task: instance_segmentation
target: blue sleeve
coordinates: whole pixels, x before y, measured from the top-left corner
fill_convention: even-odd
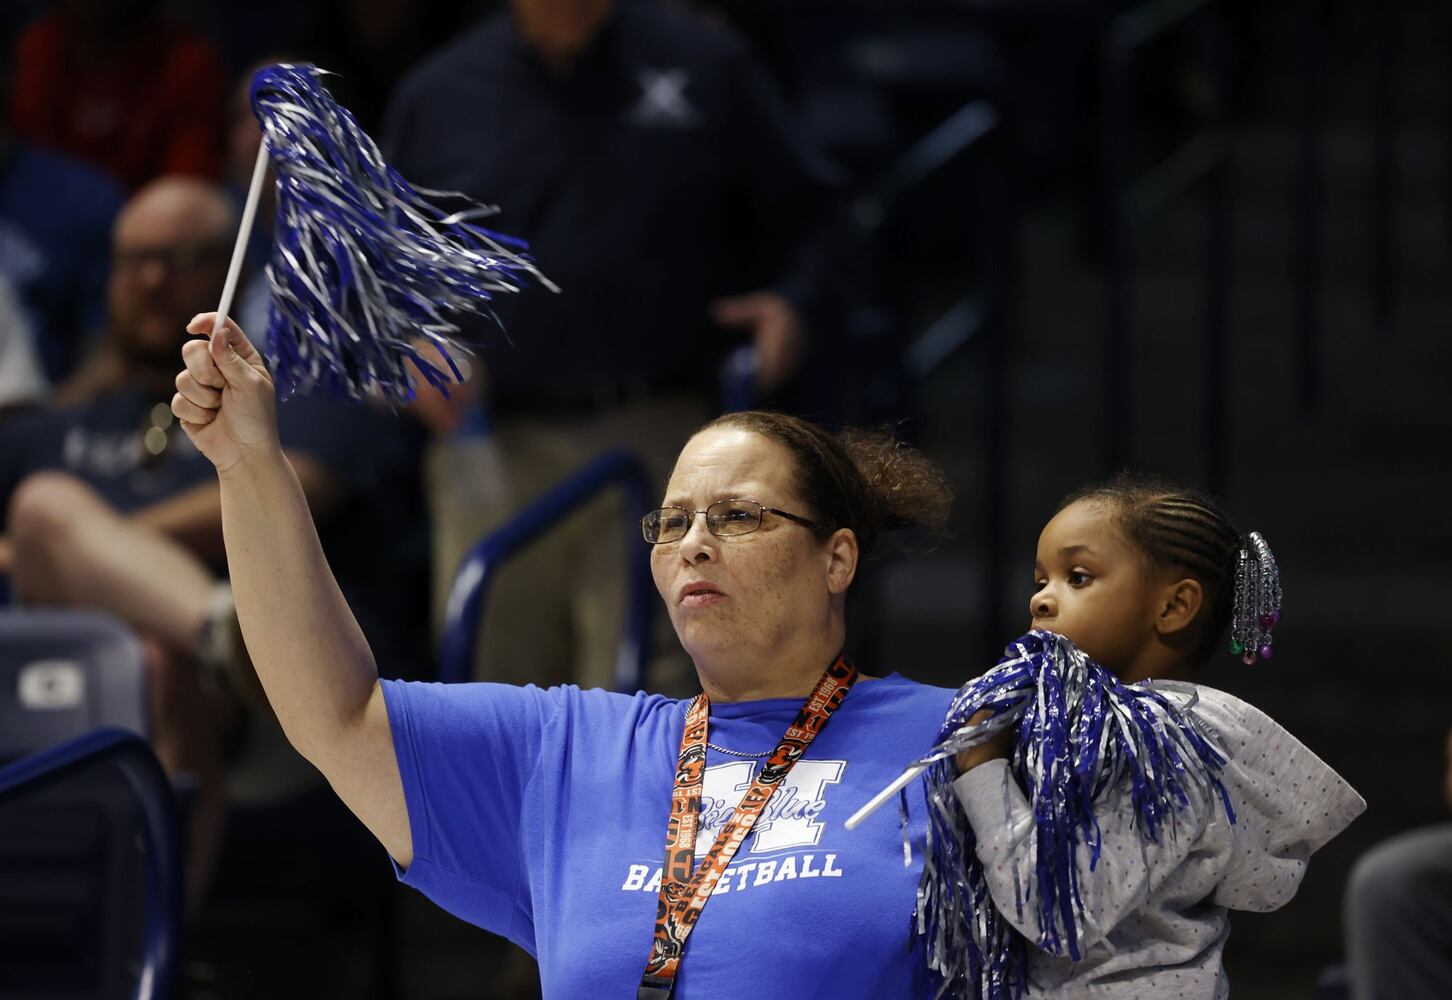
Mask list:
[[[520,831],[522,804],[532,775],[540,759],[546,725],[560,709],[559,691],[499,684],[443,684],[383,680],[383,690],[406,802],[414,853],[413,863],[399,877],[449,912],[533,950],[533,926],[528,902]]]

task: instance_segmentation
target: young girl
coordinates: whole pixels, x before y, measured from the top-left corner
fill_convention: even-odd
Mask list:
[[[1230,909],[1268,911],[1287,903],[1301,882],[1309,856],[1366,808],[1363,799],[1318,757],[1257,708],[1223,692],[1197,686],[1198,703],[1188,694],[1168,693],[1175,705],[1193,712],[1227,761],[1218,775],[1229,802],[1217,794],[1193,795],[1155,840],[1143,835],[1127,779],[1104,790],[1093,805],[1102,838],[1093,867],[1083,843],[1075,854],[1080,901],[1075,940],[1045,951],[1036,908],[1024,901],[1038,864],[1033,806],[1009,770],[1009,734],[960,752],[954,790],[974,834],[993,907],[1027,940],[1027,995],[1061,998],[1219,998],[1229,995],[1222,960]],[[1242,551],[1253,548],[1209,498],[1168,483],[1123,475],[1070,495],[1040,534],[1029,610],[1033,628],[1063,635],[1126,684],[1152,679],[1186,679],[1220,647],[1236,601],[1255,597]],[[1255,638],[1247,641],[1238,623],[1231,650],[1251,662],[1271,654],[1268,635],[1279,613],[1247,608]]]

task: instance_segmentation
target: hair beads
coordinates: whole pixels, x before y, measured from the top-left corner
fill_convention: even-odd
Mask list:
[[[1278,568],[1268,544],[1260,533],[1251,531],[1239,553],[1235,576],[1230,646],[1230,650],[1249,666],[1259,660],[1269,660],[1272,655],[1272,631],[1281,618],[1282,594]]]

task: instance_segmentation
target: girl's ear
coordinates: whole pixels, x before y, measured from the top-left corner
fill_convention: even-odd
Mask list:
[[[854,578],[859,555],[858,543],[855,533],[850,529],[842,528],[835,531],[827,541],[826,550],[828,557],[828,581],[829,593],[836,595],[845,593]]]
[[[1165,585],[1160,592],[1156,608],[1155,627],[1158,634],[1167,637],[1182,631],[1195,621],[1204,601],[1204,590],[1200,582],[1191,578],[1185,578]]]

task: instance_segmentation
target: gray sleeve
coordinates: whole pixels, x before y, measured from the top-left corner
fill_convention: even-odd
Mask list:
[[[1210,727],[1215,740],[1230,758],[1221,777],[1231,796],[1237,819],[1226,869],[1213,897],[1216,904],[1235,909],[1262,912],[1279,908],[1292,898],[1304,877],[1310,855],[1335,836],[1366,808],[1362,797],[1311,750],[1259,709],[1230,695],[1202,686],[1195,714]]]
[[[1160,829],[1160,843],[1147,842],[1134,824],[1134,811],[1128,788],[1122,785],[1106,793],[1095,806],[1101,833],[1101,853],[1091,868],[1091,850],[1081,842],[1075,858],[1083,909],[1076,913],[1077,947],[1079,955],[1107,937],[1124,918],[1139,909],[1196,847],[1214,813],[1215,804],[1204,800],[1178,813],[1176,822]],[[1037,916],[1037,843],[1033,812],[1024,793],[1012,776],[1006,759],[981,763],[955,781],[954,790],[977,837],[977,850],[995,906],[1028,940],[1043,943]]]

